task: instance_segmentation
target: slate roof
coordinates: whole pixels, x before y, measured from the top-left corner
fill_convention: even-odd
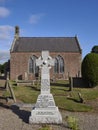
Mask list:
[[[15,42],[12,50],[10,51],[13,52],[41,52],[43,50],[47,50],[51,52],[77,52],[81,53],[81,50],[77,37],[19,37]]]

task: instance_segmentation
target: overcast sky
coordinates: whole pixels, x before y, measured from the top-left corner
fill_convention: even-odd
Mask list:
[[[9,57],[9,53],[14,36],[14,28],[17,24],[20,28],[20,36],[29,37],[33,36],[36,37],[51,37],[73,37],[77,34],[79,42],[82,49],[82,57],[83,57],[88,53],[89,53],[94,45],[98,45],[98,0],[0,0],[0,63],[6,62]]]

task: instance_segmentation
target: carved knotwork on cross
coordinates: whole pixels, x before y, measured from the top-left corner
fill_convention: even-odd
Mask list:
[[[47,51],[42,51],[42,56],[39,57],[36,61],[36,65],[40,67],[38,68],[41,68],[41,93],[50,93],[50,75],[49,70],[50,70],[53,65],[54,67],[54,59],[51,59],[53,58],[49,56],[49,52]]]

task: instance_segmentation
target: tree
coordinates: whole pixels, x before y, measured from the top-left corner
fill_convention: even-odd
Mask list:
[[[91,51],[93,53],[98,53],[98,46],[94,46]]]
[[[88,82],[89,86],[93,87],[97,85],[98,85],[98,54],[94,53],[90,53],[86,55],[82,63],[82,77]]]
[[[0,64],[0,72],[3,73],[4,73],[4,65]]]
[[[10,62],[5,62],[4,64],[0,64],[0,71],[1,73],[5,73],[5,72],[8,67],[8,63]]]

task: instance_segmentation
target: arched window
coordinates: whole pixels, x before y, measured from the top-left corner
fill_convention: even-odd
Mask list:
[[[31,57],[29,60],[29,73],[33,73],[34,69],[33,71],[33,61]]]
[[[55,63],[54,70],[55,73],[64,73],[64,61],[62,57],[61,56],[57,56],[55,59]]]
[[[37,57],[33,55],[34,56],[30,57],[29,62],[29,73],[37,74],[39,70],[38,66],[36,66],[36,61]]]
[[[62,57],[61,56],[57,56],[59,57],[59,71],[60,73],[64,73],[64,61]]]
[[[55,59],[54,72],[57,73],[58,73],[58,69],[59,63],[57,58],[55,58]]]

